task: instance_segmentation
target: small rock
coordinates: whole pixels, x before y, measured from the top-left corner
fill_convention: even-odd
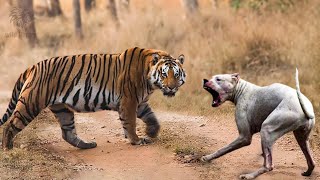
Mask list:
[[[207,124],[202,124],[198,127],[203,127]]]
[[[108,139],[107,142],[107,143],[111,143]]]
[[[95,140],[95,137],[92,137],[91,140]]]
[[[106,126],[102,126],[101,128],[106,128]]]
[[[28,146],[25,144],[21,144],[20,147],[22,149],[24,149]]]

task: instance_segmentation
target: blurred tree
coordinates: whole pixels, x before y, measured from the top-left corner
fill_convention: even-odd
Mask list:
[[[82,28],[81,21],[81,15],[80,4],[79,0],[73,0],[73,14],[74,18],[75,32],[76,36],[81,39],[83,38]]]
[[[114,19],[114,21],[118,22],[118,18],[116,4],[115,0],[108,0],[108,5],[107,7],[109,10],[113,19]]]
[[[13,0],[7,0],[8,3],[11,7],[13,4]]]
[[[121,3],[124,8],[128,11],[129,11],[130,7],[129,9],[130,5],[130,0],[122,0]]]
[[[11,20],[17,28],[19,35],[20,39],[21,38],[23,34],[27,39],[30,46],[33,47],[37,44],[38,41],[35,26],[34,16],[33,5],[33,0],[16,0],[17,6],[18,7],[13,7],[10,14]]]
[[[48,16],[53,17],[58,16],[63,14],[61,9],[60,2],[59,0],[44,0],[47,2],[48,10]]]
[[[184,5],[186,8],[188,12],[189,15],[190,13],[193,14],[198,12],[199,5],[197,0],[182,0]]]
[[[218,6],[218,4],[217,0],[211,0],[211,3],[214,10],[216,10]]]
[[[95,7],[95,2],[96,4],[95,0],[84,0],[84,3],[86,12],[88,12],[93,8]]]

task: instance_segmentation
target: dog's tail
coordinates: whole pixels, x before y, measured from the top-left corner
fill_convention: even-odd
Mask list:
[[[315,117],[315,116],[311,102],[301,93],[299,83],[298,74],[298,70],[296,67],[296,77],[295,75],[296,87],[297,95],[301,106],[304,113],[308,119],[314,119]]]

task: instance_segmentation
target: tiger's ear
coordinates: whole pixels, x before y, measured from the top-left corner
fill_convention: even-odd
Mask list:
[[[155,53],[153,54],[152,55],[152,64],[154,65],[158,63],[156,62],[158,62],[160,58],[159,54]]]
[[[185,57],[182,53],[181,55],[179,55],[178,59],[182,65],[184,63]]]

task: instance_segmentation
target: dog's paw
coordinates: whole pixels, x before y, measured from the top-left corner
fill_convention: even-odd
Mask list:
[[[212,160],[207,156],[202,156],[200,159],[201,162],[210,162]]]
[[[310,176],[312,173],[312,171],[307,171],[300,174],[303,176]]]
[[[250,174],[243,174],[238,177],[241,179],[253,179],[256,177],[254,175]]]

